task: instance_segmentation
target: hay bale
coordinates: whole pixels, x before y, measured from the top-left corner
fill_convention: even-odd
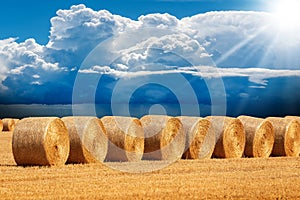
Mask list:
[[[143,159],[148,160],[162,160],[173,161],[177,160],[181,158],[184,152],[185,144],[186,139],[184,133],[183,126],[179,119],[174,117],[155,115],[147,115],[141,118],[141,120],[145,134],[145,146]]]
[[[298,116],[285,116],[286,119],[298,119],[296,120],[300,121],[300,117]]]
[[[271,155],[274,156],[290,156],[294,157],[299,156],[300,152],[300,122],[296,119],[292,119],[276,117],[268,117],[267,120],[269,120],[272,124],[274,128],[275,139],[273,149]]]
[[[256,118],[248,116],[239,116],[238,119],[242,122],[245,129],[246,137],[245,156],[250,157],[269,157],[272,151],[274,142],[274,130],[271,122],[266,119]]]
[[[214,130],[211,125],[210,121],[206,119],[198,117],[181,116],[176,118],[180,119],[180,120],[183,125],[183,127],[186,139],[185,150],[184,154],[183,154],[182,158],[189,159],[200,159],[211,158],[215,145],[215,134]]]
[[[3,126],[3,131],[13,131],[15,127],[15,123],[14,119],[8,118],[4,118],[3,120],[2,118]]]
[[[3,128],[3,123],[1,119],[0,121],[0,132],[2,132]]]
[[[20,120],[21,119],[14,118],[13,119],[15,123],[15,126]]]
[[[53,117],[35,117],[31,118],[25,118],[19,121],[16,126],[13,133],[12,144],[13,155],[15,160],[18,165],[39,165],[44,166],[63,165],[67,160],[69,154],[69,150],[70,146],[68,133],[65,125],[59,118]]]
[[[239,158],[243,156],[243,154],[245,147],[246,140],[245,135],[245,131],[242,122],[238,119],[229,117],[217,116],[210,116],[206,118],[211,122],[213,127],[215,131],[216,139],[216,143],[215,148],[213,153],[213,157],[220,158]]]
[[[142,159],[144,148],[144,134],[143,130],[142,125],[139,119],[130,117],[112,116],[106,116],[101,119],[106,129],[109,142],[108,152],[105,161],[128,161],[132,162],[139,161]]]
[[[78,116],[74,117],[65,117],[61,119],[65,124],[68,130],[69,135],[70,139],[70,151],[67,163],[73,163],[71,164],[82,163],[92,163],[103,162],[107,153],[108,143],[106,135],[106,131],[100,119],[96,117]]]

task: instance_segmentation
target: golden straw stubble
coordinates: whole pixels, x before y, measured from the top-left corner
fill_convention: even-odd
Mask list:
[[[141,118],[141,120],[145,134],[145,146],[143,159],[148,160],[158,160],[175,161],[181,158],[184,151],[186,138],[185,138],[183,126],[179,119],[174,117],[158,115],[147,115]]]
[[[239,119],[229,117],[219,116],[208,116],[210,117],[206,117],[212,124],[215,131],[216,139],[216,143],[215,148],[213,153],[213,157],[220,158],[238,158],[242,157],[244,152],[246,141],[245,134],[245,130],[242,123]]]
[[[15,120],[11,118],[4,118],[3,120],[2,118],[3,126],[3,131],[13,131],[15,127]]]
[[[268,117],[267,119],[271,122],[274,128],[275,138],[273,149],[271,155],[274,156],[288,156],[295,157],[299,156],[300,152],[300,123],[297,119],[293,118]]]
[[[180,116],[181,117],[176,117],[182,122],[186,138],[185,151],[182,157],[182,158],[189,159],[200,159],[211,158],[215,145],[215,134],[214,130],[211,125],[211,122],[208,120],[200,117]]]
[[[144,132],[141,123],[139,119],[133,117],[113,116],[106,116],[101,119],[105,127],[107,132],[107,136],[109,140],[108,152],[105,161],[126,161],[133,162],[140,161],[142,158],[144,150]]]
[[[16,126],[13,132],[12,146],[13,154],[15,160],[18,165],[24,165],[22,166],[30,165],[53,166],[60,165],[64,165],[67,160],[69,153],[70,146],[68,132],[66,127],[64,123],[59,118],[55,117],[33,117],[31,118],[25,118],[19,121]]]
[[[100,119],[96,117],[88,116],[70,116],[68,117],[63,117],[62,120],[67,127],[69,135],[70,141],[70,151],[67,163],[73,164],[80,163],[92,163],[103,162],[107,153],[108,143],[106,135],[106,131]]]
[[[274,142],[274,131],[272,123],[266,119],[258,118],[247,116],[239,116],[238,118],[243,124],[245,129],[246,137],[245,156],[250,157],[265,157],[263,158],[269,157],[272,151]]]

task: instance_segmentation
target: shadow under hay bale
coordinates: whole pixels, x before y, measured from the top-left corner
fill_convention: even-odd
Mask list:
[[[69,154],[69,150],[70,146],[68,133],[67,129],[65,125],[59,118],[53,117],[35,117],[31,118],[25,118],[19,121],[13,133],[12,145],[13,155],[15,160],[18,165],[34,165],[49,166],[62,165],[66,162]]]

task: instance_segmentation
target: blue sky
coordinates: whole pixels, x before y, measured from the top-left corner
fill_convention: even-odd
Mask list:
[[[236,116],[242,114],[249,114],[257,116],[279,116],[300,114],[300,58],[300,37],[298,33],[300,28],[298,11],[279,2],[277,7],[260,0],[218,0],[161,1],[151,0],[84,1],[21,1],[14,0],[0,4],[0,14],[0,104],[61,104],[82,103],[112,104],[111,108],[106,109],[105,113],[112,114],[141,116],[150,110],[157,113],[164,112],[171,115],[226,115]],[[289,8],[280,12],[276,8]]]

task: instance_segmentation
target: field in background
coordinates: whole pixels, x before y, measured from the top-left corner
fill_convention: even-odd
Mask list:
[[[11,148],[11,139],[12,133],[4,132],[0,134],[0,199],[12,199],[16,198],[25,199],[31,199],[35,198],[44,199],[73,198],[82,199],[105,198],[109,199],[116,198],[139,198],[150,199],[154,198],[171,199],[200,198],[198,199],[213,198],[244,198],[251,199],[255,198],[264,199],[300,199],[300,158],[287,158],[249,159],[251,158],[235,159],[185,160],[181,160],[161,170],[149,173],[139,174],[133,174],[121,172],[111,169],[102,164],[76,165],[68,165],[61,167],[17,167],[14,161]],[[150,167],[153,162],[147,161],[140,162],[140,167]],[[125,167],[130,168],[132,163],[116,163],[113,165],[126,165]]]

